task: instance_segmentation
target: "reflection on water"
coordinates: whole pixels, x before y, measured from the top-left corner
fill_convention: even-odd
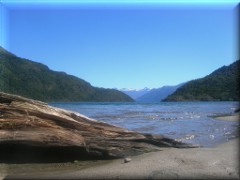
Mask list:
[[[239,121],[220,121],[209,117],[215,115],[233,113],[238,106],[238,102],[173,102],[147,103],[84,103],[51,103],[50,105],[78,112],[95,119],[103,121],[108,123],[139,132],[146,133],[162,134],[180,141],[197,144],[205,146],[210,146],[227,141],[230,139],[238,136]]]

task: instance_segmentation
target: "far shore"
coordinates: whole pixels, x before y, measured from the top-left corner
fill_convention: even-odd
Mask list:
[[[132,156],[130,162],[124,163],[123,159],[82,162],[67,163],[47,164],[5,164],[0,166],[2,168],[4,167],[9,169],[4,176],[2,173],[2,178],[16,179],[20,178],[29,179],[132,179],[157,179],[161,178],[166,179],[184,179],[188,178],[201,179],[216,179],[220,178],[225,179],[239,179],[239,148],[239,139],[234,139],[211,148],[192,148],[188,149],[168,148],[161,148],[161,151],[147,153],[137,156]]]

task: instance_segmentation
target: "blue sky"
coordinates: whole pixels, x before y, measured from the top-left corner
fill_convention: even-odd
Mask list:
[[[95,86],[109,88],[134,88],[138,89],[146,87],[155,88],[165,85],[174,85],[194,79],[204,77],[221,66],[230,64],[237,59],[237,29],[235,7],[238,1],[204,1],[207,3],[192,3],[188,1],[150,1],[142,1],[138,4],[134,0],[123,3],[108,0],[102,1],[87,1],[66,3],[66,1],[45,1],[46,3],[34,4],[24,1],[26,3],[18,3],[21,1],[5,0],[1,9],[2,22],[1,45],[18,56],[42,63],[57,71],[64,71],[69,74],[77,76],[89,82]]]

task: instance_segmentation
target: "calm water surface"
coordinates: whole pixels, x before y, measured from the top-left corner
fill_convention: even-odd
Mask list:
[[[95,103],[91,102],[87,103],[83,102],[73,103],[49,103],[51,105],[69,110],[78,112],[92,118],[135,131],[146,133],[161,134],[184,142],[198,144],[208,147],[227,141],[232,138],[238,137],[239,123],[238,121],[229,121],[217,120],[211,117],[211,116],[223,114],[233,113],[239,106],[238,102],[171,102],[149,103]]]

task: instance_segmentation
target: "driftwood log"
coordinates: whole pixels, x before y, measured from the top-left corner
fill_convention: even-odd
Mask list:
[[[92,119],[78,113],[50,106],[46,103],[26,98],[20,96],[3,93],[0,92],[0,161],[24,161],[28,162],[30,160],[36,161],[40,160],[45,161],[69,161],[79,159],[101,159],[116,158],[139,154],[152,151],[159,150],[159,147],[175,147],[182,148],[195,147],[195,146],[178,142],[174,140],[160,135],[142,134],[137,132],[131,131]]]

